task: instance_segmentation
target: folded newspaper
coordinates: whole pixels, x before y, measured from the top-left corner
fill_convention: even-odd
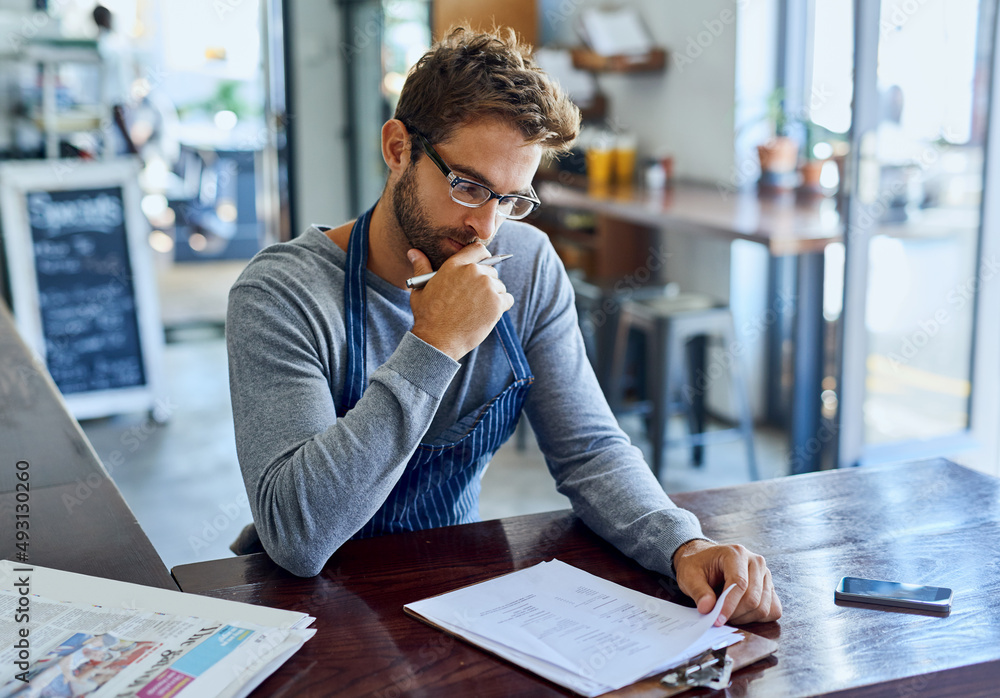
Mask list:
[[[240,698],[248,694],[317,632],[305,627],[316,620],[308,615],[156,589],[1,560],[0,573],[0,697],[47,698],[51,697],[176,698]]]

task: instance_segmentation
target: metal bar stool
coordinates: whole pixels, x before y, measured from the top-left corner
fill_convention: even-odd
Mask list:
[[[734,324],[729,308],[702,294],[682,294],[670,296],[654,292],[623,303],[609,331],[613,337],[613,346],[603,371],[606,395],[614,412],[620,414],[637,408],[647,412],[648,435],[652,444],[652,470],[659,479],[665,463],[667,448],[678,445],[691,446],[693,462],[701,464],[704,446],[739,439],[744,439],[750,478],[759,480],[752,434],[752,421],[747,388],[739,357],[732,354],[729,348],[734,346]],[[719,431],[705,432],[705,398],[711,371],[705,371],[705,357],[709,339],[721,339],[726,350],[726,362],[732,380],[734,407],[738,416],[738,427]],[[625,398],[629,337],[637,333],[642,338],[645,350],[639,368],[641,372],[637,384],[646,399],[630,407]],[[667,440],[668,419],[680,410],[688,415],[688,435],[681,439]]]

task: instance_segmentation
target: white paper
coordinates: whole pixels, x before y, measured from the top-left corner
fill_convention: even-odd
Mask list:
[[[646,54],[652,50],[652,45],[637,11],[630,8],[623,8],[612,10],[588,9],[582,13],[582,24],[589,43],[594,52],[604,56]]]
[[[308,614],[185,593],[69,572],[33,565],[21,565],[8,560],[0,560],[0,588],[9,588],[16,576],[14,567],[31,567],[31,593],[57,600],[91,604],[109,608],[148,611],[223,620],[237,618],[263,626],[282,628],[306,628],[316,620]]]
[[[408,605],[407,609],[446,629],[576,692],[590,696],[619,688],[673,666],[713,646],[731,643],[733,628],[712,628],[729,589],[721,595],[711,613],[703,615],[697,611],[640,593],[585,572],[554,559],[515,573]]]

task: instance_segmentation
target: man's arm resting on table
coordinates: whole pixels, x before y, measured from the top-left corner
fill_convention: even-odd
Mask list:
[[[729,621],[734,624],[774,621],[782,616],[782,605],[774,589],[771,574],[763,557],[753,553],[741,545],[721,545],[705,539],[692,539],[680,546],[673,555],[673,563],[678,585],[682,591],[696,602],[699,613],[708,613],[716,603],[716,589],[722,590],[734,583],[738,587],[728,596],[716,625]]]
[[[302,313],[265,290],[240,283],[231,292],[227,332],[233,409],[238,453],[258,534],[267,552],[278,564],[299,577],[317,575],[331,554],[372,517],[390,493],[433,416],[459,364],[407,332],[392,356],[370,376],[370,385],[353,409],[338,420],[330,385],[338,376],[337,366],[327,367],[326,350],[317,347],[314,332]]]
[[[725,618],[737,623],[776,619],[782,612],[763,559],[738,546],[723,546],[705,540],[696,516],[671,503],[644,460],[641,452],[629,443],[607,404],[586,355],[570,283],[547,239],[537,254],[535,278],[541,290],[534,302],[526,353],[536,379],[525,407],[559,491],[569,497],[577,514],[596,533],[647,568],[676,577],[682,591],[695,599],[701,612],[707,612],[715,605],[715,589],[735,582],[740,589],[730,594],[722,611]]]

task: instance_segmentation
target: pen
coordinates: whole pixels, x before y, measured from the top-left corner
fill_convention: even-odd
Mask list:
[[[406,280],[406,286],[411,289],[421,289],[430,279],[434,277],[437,272],[435,271],[429,273],[410,278]],[[513,254],[504,254],[502,255],[492,256],[481,261],[477,264],[488,266],[493,266],[513,256]]]

